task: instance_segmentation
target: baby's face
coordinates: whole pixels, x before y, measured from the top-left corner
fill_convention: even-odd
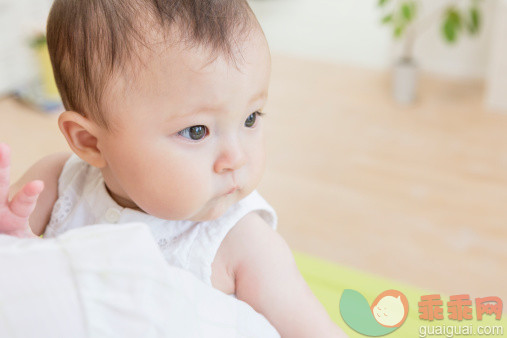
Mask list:
[[[133,90],[123,99],[110,103],[112,132],[100,130],[97,147],[101,150],[107,165],[102,171],[107,185],[113,198],[121,205],[142,210],[159,218],[201,221],[214,219],[220,216],[233,204],[252,192],[260,181],[265,165],[264,136],[264,120],[256,112],[261,111],[266,102],[270,75],[270,55],[264,36],[259,32],[254,32],[241,46],[243,58],[239,57],[238,69],[221,56],[210,64],[208,51],[195,49],[185,50],[173,47],[149,59],[143,70],[134,81]]]

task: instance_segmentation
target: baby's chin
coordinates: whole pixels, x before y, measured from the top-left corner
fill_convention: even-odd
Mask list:
[[[216,208],[214,209],[205,211],[201,211],[196,214],[190,215],[186,215],[178,214],[180,215],[170,214],[164,214],[155,212],[151,212],[143,210],[141,211],[152,216],[162,219],[170,221],[182,221],[201,222],[212,221],[217,219],[224,215],[227,210],[226,208]]]
[[[187,220],[198,222],[202,222],[213,221],[223,216],[228,210],[232,205],[236,203],[244,197],[240,191],[236,191],[228,195],[219,197],[212,205],[201,211],[197,214]]]
[[[209,201],[198,210],[186,210],[182,212],[179,209],[180,214],[172,213],[167,214],[167,210],[161,209],[157,210],[146,207],[138,207],[140,211],[161,219],[177,221],[181,220],[185,221],[200,222],[204,222],[216,220],[224,215],[232,205],[244,198],[244,191],[238,190],[228,195],[223,195]]]

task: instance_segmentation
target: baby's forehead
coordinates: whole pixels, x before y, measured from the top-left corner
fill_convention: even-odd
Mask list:
[[[177,82],[181,87],[191,83],[197,86],[213,82],[215,76],[224,77],[230,77],[237,73],[248,75],[253,69],[260,71],[266,68],[270,69],[270,55],[268,46],[263,33],[255,30],[231,49],[231,55],[204,45],[170,41],[161,43],[154,42],[147,48],[140,50],[137,57],[132,59],[130,68],[124,71],[125,83],[130,85],[134,90],[143,91],[142,86],[147,86],[149,90],[157,90],[156,86],[164,84]]]
[[[233,60],[223,54],[217,53],[205,46],[191,46],[180,44],[161,44],[142,53],[134,65],[119,77],[112,88],[111,97],[117,104],[115,111],[128,109],[140,102],[147,106],[146,110],[158,110],[157,104],[166,104],[176,111],[183,112],[191,110],[193,106],[200,106],[213,107],[223,105],[228,105],[229,101],[238,100],[236,96],[247,97],[248,100],[260,93],[267,93],[270,71],[270,55],[264,36],[251,36],[248,40],[244,40],[237,50]]]

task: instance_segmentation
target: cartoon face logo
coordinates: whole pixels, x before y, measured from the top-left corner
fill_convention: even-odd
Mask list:
[[[378,337],[386,335],[398,329],[403,324],[407,317],[409,309],[408,301],[405,295],[397,290],[387,290],[379,294],[371,305],[363,295],[356,291],[351,289],[345,289],[340,299],[340,313],[345,323],[353,330],[365,336]]]
[[[379,295],[371,305],[371,311],[376,321],[383,326],[388,327],[399,327],[405,320],[408,313],[408,302],[406,296],[402,293],[396,290],[386,290]]]

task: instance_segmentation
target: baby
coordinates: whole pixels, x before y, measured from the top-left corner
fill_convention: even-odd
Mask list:
[[[270,54],[265,37],[252,11],[245,0],[99,0],[89,1],[55,0],[48,19],[47,39],[56,80],[66,111],[59,116],[59,126],[74,154],[56,154],[38,161],[8,192],[9,151],[7,145],[0,145],[0,231],[11,235],[53,237],[67,230],[96,223],[144,222],[148,224],[166,259],[171,264],[189,270],[204,282],[249,304],[268,319],[282,336],[322,337],[343,335],[314,296],[298,271],[290,250],[284,240],[275,232],[276,216],[272,208],[255,190],[262,176],[265,161],[264,142],[265,107],[270,77]]]

